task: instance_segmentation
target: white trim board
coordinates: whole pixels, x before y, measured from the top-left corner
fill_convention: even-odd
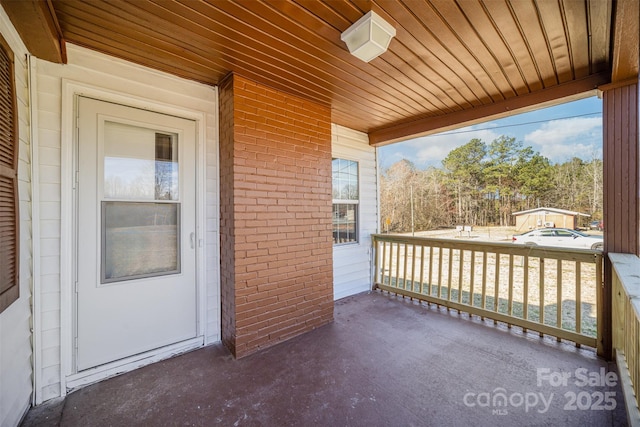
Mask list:
[[[32,56],[27,55],[29,87],[29,107],[31,122],[30,132],[31,136],[31,180],[32,204],[31,209],[32,223],[32,258],[33,280],[33,310],[32,314],[33,332],[33,356],[32,361],[33,381],[32,406],[42,403],[41,394],[34,391],[39,389],[42,382],[42,372],[40,368],[42,364],[41,350],[42,346],[41,303],[41,298],[37,297],[41,294],[40,267],[40,245],[33,243],[40,241],[40,189],[38,184],[40,180],[39,167],[40,160],[39,155],[37,85],[37,70],[36,62]]]

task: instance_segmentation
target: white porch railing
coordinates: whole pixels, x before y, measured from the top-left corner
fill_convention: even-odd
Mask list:
[[[629,423],[633,426],[640,426],[640,412],[638,408],[640,403],[640,258],[631,254],[623,254],[609,253],[609,258],[612,264],[612,291],[613,295],[612,306],[612,343],[619,372],[626,405]]]
[[[599,314],[603,293],[602,252],[592,250],[578,250],[463,240],[439,239],[394,235],[373,235],[374,253],[374,288],[421,300],[505,323],[552,336],[595,348],[602,354]]]

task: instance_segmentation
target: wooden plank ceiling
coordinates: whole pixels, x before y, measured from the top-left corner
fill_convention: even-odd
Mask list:
[[[327,0],[323,1],[307,0],[135,0],[46,0],[56,19],[63,40],[193,80],[214,85],[233,72],[278,89],[331,106],[334,123],[370,133],[375,143],[387,142],[430,131],[448,124],[507,111],[523,106],[514,101],[522,97],[526,105],[586,91],[610,80],[610,42],[613,18],[611,0]],[[350,55],[340,37],[342,32],[369,10],[374,10],[394,26],[398,32],[386,53],[367,64]]]

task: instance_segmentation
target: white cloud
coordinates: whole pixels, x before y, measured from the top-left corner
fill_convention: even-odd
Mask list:
[[[467,143],[472,139],[476,138],[481,140],[488,144],[501,135],[490,129],[493,123],[485,123],[475,126],[470,126],[446,133],[417,138],[408,142],[404,143],[411,148],[414,154],[415,162],[422,165],[426,165],[441,166],[441,161],[448,155],[450,151]],[[479,125],[483,129],[476,130]]]
[[[538,124],[531,123],[525,125],[529,129],[536,128],[527,133],[523,127],[503,125],[499,122],[489,122],[463,128],[446,133],[422,137],[380,148],[381,167],[387,167],[396,161],[404,158],[413,162],[417,167],[422,168],[429,166],[442,167],[441,163],[450,151],[467,143],[474,138],[482,139],[487,145],[502,135],[513,136],[525,146],[530,146],[535,150],[555,163],[567,161],[573,157],[577,157],[588,160],[595,156],[601,158],[602,148],[602,117],[578,117],[574,118],[552,120]]]
[[[543,124],[537,129],[525,135],[524,140],[525,145],[529,145],[554,162],[562,162],[574,157],[588,159],[594,156],[600,157],[602,150],[602,119],[598,117],[579,117],[549,121]]]

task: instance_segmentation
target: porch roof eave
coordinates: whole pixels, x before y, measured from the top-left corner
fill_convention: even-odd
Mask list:
[[[334,122],[369,134],[371,145],[378,146],[455,128],[534,109],[594,94],[603,85],[618,83],[638,77],[638,3],[634,0],[621,0],[609,6],[586,3],[578,8],[591,8],[598,34],[587,36],[599,38],[591,48],[598,59],[578,69],[557,68],[556,83],[549,85],[541,80],[536,82],[542,89],[534,91],[513,87],[516,96],[488,93],[486,99],[474,99],[468,102],[441,106],[438,112],[398,100],[394,101],[392,92],[381,97],[380,90],[358,89],[363,101],[374,104],[399,102],[400,108],[391,110],[397,117],[389,118],[384,109],[369,112],[369,103],[357,112],[342,100],[338,106],[337,100],[345,97],[344,82],[339,84],[328,82],[319,93],[317,87],[307,87],[308,95],[332,104],[332,118]],[[106,49],[116,49],[117,42],[109,43],[109,25],[94,27],[100,33],[95,40],[82,38],[87,36],[74,31],[82,20],[92,19],[91,25],[97,25],[94,17],[86,14],[81,18],[68,16],[69,7],[81,7],[62,1],[58,3],[35,0],[10,1],[1,0],[2,5],[30,52],[41,59],[61,63],[66,62],[65,43],[70,42],[109,53]],[[209,68],[218,75],[225,75],[231,72],[249,73],[248,77],[261,75],[260,70],[268,65],[258,65],[235,55],[245,55],[245,51],[228,50],[223,56],[228,57],[225,61],[233,63],[239,61],[243,63],[242,71],[224,67],[225,62],[215,61],[213,57],[202,58],[207,63],[199,63],[196,53],[201,47],[196,47],[193,52],[181,46],[174,45],[168,36],[154,28],[148,28],[146,36],[165,43],[167,51],[150,50],[143,55],[162,71],[176,74],[176,64],[183,64],[183,77],[202,80],[207,75],[195,71]],[[438,81],[437,76],[421,76],[415,73],[402,73],[395,62],[403,60],[398,51],[377,66],[368,69],[354,59],[348,60],[343,47],[327,43],[327,58],[315,58],[319,61],[339,62],[348,68],[332,77],[340,81],[358,69],[365,75],[386,73],[390,65],[396,64],[396,75],[391,75],[391,84],[420,85],[424,77],[433,82]],[[334,17],[318,15],[320,6],[310,6],[303,19],[316,19],[319,27],[326,30],[321,37],[326,42],[330,41],[337,30],[346,24]],[[126,24],[136,25],[150,16],[156,21],[167,18],[155,9],[153,13],[145,7],[137,10],[137,16],[130,15]],[[398,20],[402,16],[394,5],[386,16],[396,19],[396,25],[406,33],[413,22]],[[456,72],[460,87],[475,87],[477,77],[472,74]],[[298,45],[288,55],[292,56],[291,68],[300,67],[296,55],[302,54]],[[407,45],[408,53],[419,55],[423,53],[421,45]],[[203,18],[214,24],[222,8]],[[113,17],[114,10],[106,6],[99,11],[106,17]],[[297,21],[279,31],[290,32],[303,23]],[[487,43],[488,33],[477,33],[478,43]],[[249,25],[248,18],[234,18],[237,25]],[[176,0],[175,13],[184,13],[184,5]],[[271,29],[269,18],[264,17],[259,23]],[[166,56],[170,51],[174,61],[164,61],[165,57],[153,55],[162,54]],[[272,40],[273,34],[265,33],[265,44]],[[208,84],[215,84],[217,76],[211,75]],[[131,35],[143,37],[143,33],[130,30]],[[569,80],[559,78],[560,74],[574,76]],[[225,41],[213,41],[226,48]],[[126,59],[128,52],[122,51],[121,57]],[[505,64],[497,63],[498,67],[504,70]],[[603,31],[609,34],[607,29],[611,29],[611,35],[602,35]],[[411,35],[399,34],[406,40]],[[288,77],[292,70],[283,70]],[[277,10],[286,17],[287,11]],[[282,85],[283,79],[272,84]],[[191,18],[179,15],[183,21]],[[413,17],[420,22],[426,18]],[[73,21],[73,29],[66,20]],[[577,32],[575,37],[581,37],[582,32]],[[451,29],[453,35],[459,30]],[[324,68],[316,71],[326,73]],[[450,86],[449,91],[458,90]],[[210,34],[224,35],[219,32]],[[322,74],[323,79],[329,76]]]

